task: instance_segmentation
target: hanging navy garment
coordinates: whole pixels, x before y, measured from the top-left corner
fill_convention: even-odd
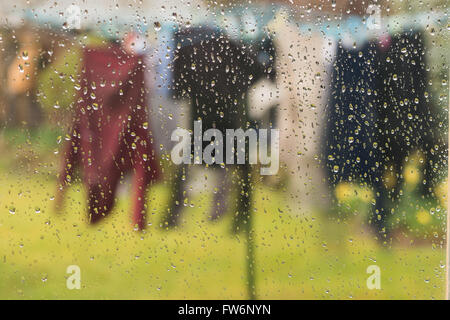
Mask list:
[[[379,90],[381,103],[379,109],[381,134],[383,147],[387,147],[390,152],[405,154],[412,148],[422,144],[430,124],[427,120],[430,109],[426,101],[425,94],[427,85],[423,41],[421,35],[416,32],[407,32],[392,36],[390,48],[383,55],[381,61]],[[424,131],[426,132],[417,132],[417,130]]]
[[[327,110],[326,137],[324,155],[330,184],[335,185],[341,181],[349,181],[356,180],[374,184],[380,183],[381,177],[381,169],[379,164],[380,156],[376,129],[377,115],[376,109],[377,97],[376,87],[377,83],[377,73],[378,51],[376,45],[371,43],[366,43],[363,47],[356,49],[348,49],[341,46],[337,49],[337,55],[333,68],[329,104]]]
[[[404,161],[411,151],[417,149],[424,152],[426,158],[425,165],[425,180],[430,184],[432,179],[433,164],[439,162],[438,160],[432,161],[436,152],[432,150],[435,144],[443,145],[437,141],[438,136],[434,131],[437,126],[437,113],[427,95],[428,82],[425,49],[425,40],[421,31],[407,31],[392,36],[390,48],[380,56],[380,73],[378,91],[380,95],[379,114],[380,143],[384,151],[383,158],[387,165],[394,165],[396,172],[401,172]]]

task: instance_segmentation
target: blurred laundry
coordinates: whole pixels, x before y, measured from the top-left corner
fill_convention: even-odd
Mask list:
[[[435,150],[435,145],[446,144],[437,132],[438,124],[438,113],[429,95],[427,55],[424,36],[422,30],[400,31],[392,35],[385,49],[380,52],[380,63],[378,67],[380,74],[378,86],[378,93],[380,100],[378,107],[379,119],[378,124],[380,144],[383,153],[382,158],[385,165],[397,175],[396,184],[394,188],[393,196],[398,197],[398,193],[403,181],[401,173],[406,159],[415,151],[421,151],[424,157],[424,177],[425,182],[422,189],[425,194],[430,194],[436,181],[439,159],[446,151],[442,150]]]
[[[333,66],[334,71],[332,78],[329,105],[327,109],[326,136],[323,153],[325,159],[329,183],[334,186],[343,181],[349,181],[364,182],[375,189],[376,197],[376,204],[372,207],[371,221],[378,233],[385,232],[383,222],[386,218],[385,205],[385,190],[382,185],[382,171],[381,155],[376,127],[378,119],[376,93],[377,89],[378,71],[376,64],[378,55],[378,46],[372,42],[364,42],[358,48],[348,47],[344,44],[337,49],[336,61]]]
[[[304,213],[310,213],[311,209],[327,209],[329,205],[327,184],[320,158],[323,126],[325,119],[325,110],[329,81],[329,71],[335,47],[333,39],[323,37],[319,32],[299,30],[288,18],[288,13],[280,12],[269,26],[269,30],[275,33],[275,43],[277,58],[276,66],[278,75],[276,85],[280,103],[277,112],[277,126],[280,130],[280,161],[285,166],[288,177],[287,183],[290,196],[301,204],[295,209],[300,209]]]
[[[188,115],[189,129],[193,129],[194,120],[202,119],[203,129],[215,128],[224,133],[228,129],[240,129],[247,130],[251,124],[248,115],[247,92],[254,83],[263,78],[274,78],[275,69],[270,65],[274,63],[273,51],[270,59],[270,44],[264,46],[262,41],[261,46],[247,47],[221,34],[220,30],[203,27],[182,30],[177,33],[175,39],[177,49],[174,61],[174,84],[172,88],[176,98],[189,97],[191,103]],[[172,194],[173,198],[172,202],[174,207],[170,211],[166,223],[170,226],[178,224],[187,182],[188,166],[181,166],[176,175]],[[221,168],[217,165],[208,166],[220,171],[235,170],[241,187],[248,191],[241,193],[239,203],[240,207],[239,212],[247,210],[250,199],[249,190],[249,180],[250,168],[246,163],[239,168]],[[226,195],[221,194],[230,190],[229,185],[224,185],[215,196],[211,217],[218,218],[226,211]],[[233,180],[223,177],[223,183]],[[257,54],[265,52],[265,57]],[[210,142],[202,142],[205,147]]]
[[[41,59],[41,45],[44,43],[35,41],[31,26],[25,25],[18,30],[16,38],[18,49],[17,53],[9,65],[7,69],[6,91],[7,101],[6,121],[12,124],[21,126],[36,127],[39,123],[41,119],[41,112],[40,107],[35,98],[36,81],[36,77],[39,71],[40,67],[39,63]]]
[[[184,127],[188,126],[188,118],[186,115],[189,111],[189,103],[187,99],[182,99],[178,100],[172,98],[172,93],[174,54],[176,50],[176,43],[173,34],[174,25],[166,25],[150,38],[149,47],[146,51],[147,70],[146,75],[147,86],[149,89],[149,100],[150,104],[149,117],[152,128],[159,128],[152,133],[160,156],[165,156],[169,154],[174,144],[171,140],[171,133],[178,127]]]
[[[111,44],[110,48],[88,48],[84,50],[80,93],[77,101],[72,132],[64,153],[63,169],[60,175],[60,184],[64,186],[74,180],[75,168],[80,167],[82,180],[88,189],[89,221],[94,224],[110,212],[116,200],[115,196],[118,184],[126,173],[133,173],[132,189],[133,223],[141,229],[145,228],[146,195],[147,187],[160,176],[159,165],[155,157],[155,152],[149,133],[147,106],[147,99],[144,88],[144,78],[143,57],[126,53],[121,47]]]
[[[436,131],[438,113],[429,97],[428,80],[424,39],[421,30],[415,29],[411,31],[406,30],[393,33],[382,33],[377,37],[355,41],[343,38],[341,47],[338,48],[327,116],[325,147],[324,152],[330,184],[334,186],[341,181],[356,181],[368,183],[375,189],[376,201],[371,220],[379,232],[385,232],[388,227],[384,224],[388,214],[394,206],[393,202],[397,199],[403,182],[402,173],[405,163],[414,152],[421,151],[424,156],[424,181],[423,194],[432,193],[438,170],[437,164],[443,151],[435,149],[436,141],[446,144]],[[386,180],[385,174],[390,172],[394,175],[390,182]]]

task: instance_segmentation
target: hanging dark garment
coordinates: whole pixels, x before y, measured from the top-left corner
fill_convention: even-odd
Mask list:
[[[428,96],[428,79],[426,61],[425,40],[421,31],[407,31],[392,36],[390,47],[380,55],[380,74],[378,88],[380,98],[379,109],[379,119],[378,126],[381,146],[383,150],[383,158],[386,165],[394,165],[396,173],[400,173],[405,159],[412,150],[420,150],[425,154],[426,162],[424,170],[427,187],[432,181],[432,163],[436,163],[434,147],[438,135],[434,131],[437,127],[437,114]]]
[[[173,91],[175,97],[187,96],[191,99],[190,125],[195,120],[201,119],[205,129],[216,128],[225,133],[226,129],[244,128],[248,120],[247,116],[246,99],[247,90],[257,81],[265,76],[273,78],[275,68],[269,68],[274,62],[274,49],[270,40],[266,38],[259,42],[261,46],[244,45],[228,38],[219,31],[203,27],[182,30],[175,34],[175,42],[179,48],[175,51],[174,68],[174,77]]]
[[[378,94],[377,89],[378,77],[379,52],[376,43],[366,43],[363,47],[356,49],[347,49],[343,47],[338,47],[332,78],[329,103],[327,111],[327,120],[325,132],[324,155],[330,186],[335,187],[339,182],[348,181],[362,182],[373,188],[375,199],[369,218],[369,222],[377,234],[377,239],[383,244],[390,231],[386,224],[389,207],[387,193],[382,182],[382,159],[377,128],[378,116],[377,112]]]
[[[379,183],[380,175],[380,168],[379,164],[380,156],[376,127],[377,118],[376,105],[377,94],[376,90],[377,80],[377,67],[378,51],[376,45],[368,43],[359,49],[347,49],[339,46],[333,69],[329,102],[327,110],[326,137],[324,154],[330,183],[334,186],[341,181],[350,181],[355,180],[362,181],[372,184]]]
[[[64,163],[59,182],[63,185],[72,180],[75,167],[80,167],[82,181],[87,187],[90,222],[94,223],[108,214],[113,207],[117,188],[119,181],[128,172],[133,173],[133,223],[138,225],[141,229],[145,227],[145,207],[147,186],[159,176],[159,167],[155,157],[155,152],[149,135],[143,61],[142,57],[126,54],[118,45],[108,48],[84,49],[80,92],[76,106],[73,127],[64,155]]]
[[[246,130],[252,126],[248,116],[247,97],[247,92],[250,87],[259,80],[265,77],[273,80],[275,75],[274,61],[275,57],[275,50],[270,39],[266,38],[252,45],[232,40],[219,30],[203,27],[179,30],[174,36],[176,48],[173,66],[173,82],[172,89],[174,98],[189,97],[191,102],[189,114],[189,126],[192,130],[193,121],[201,120],[203,131],[214,128],[225,134],[227,129],[241,129]],[[247,162],[236,169],[242,183],[238,186],[241,190],[238,210],[240,214],[235,220],[236,229],[242,229],[243,221],[249,219],[251,195],[250,188],[250,166]],[[180,166],[177,172],[172,192],[172,205],[165,222],[167,226],[176,226],[179,221],[186,181],[182,176],[186,177],[187,166]],[[210,215],[212,219],[220,217],[225,210],[226,206],[222,205]],[[220,202],[225,202],[226,196],[215,193],[214,205]],[[208,166],[221,170],[225,170],[217,164]],[[211,142],[203,141],[203,149]]]

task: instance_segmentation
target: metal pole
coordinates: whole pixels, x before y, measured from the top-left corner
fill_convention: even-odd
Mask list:
[[[446,300],[450,300],[450,217],[449,210],[450,206],[449,193],[447,188],[447,230],[446,236],[447,238],[447,243],[446,252],[447,250],[446,265],[447,268],[446,273],[446,294],[445,298]],[[449,120],[450,118],[450,87],[449,89],[449,93],[447,97],[449,102]],[[450,179],[450,170],[448,170],[448,172],[447,187],[449,187]],[[447,162],[449,161],[450,157],[450,143],[448,146],[448,155]],[[450,138],[450,126],[449,129],[449,137],[447,138]],[[449,75],[450,77],[450,73],[449,71]],[[448,167],[448,162],[447,165]]]
[[[256,271],[255,262],[255,250],[254,237],[252,213],[252,189],[251,184],[252,182],[250,165],[246,163],[243,167],[243,194],[241,196],[242,206],[243,212],[242,212],[245,225],[244,230],[246,241],[247,282],[247,286],[248,296],[250,300],[257,300],[256,290],[255,269]]]

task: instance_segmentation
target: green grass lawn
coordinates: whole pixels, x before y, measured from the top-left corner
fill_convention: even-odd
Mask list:
[[[164,185],[155,186],[149,193],[148,221],[152,224],[144,234],[132,230],[126,194],[120,196],[114,212],[100,225],[87,226],[84,190],[81,185],[73,185],[68,194],[64,211],[57,213],[53,210],[53,198],[55,194],[55,177],[50,173],[21,174],[17,171],[0,174],[0,298],[5,299],[187,299],[247,299],[245,263],[245,236],[230,234],[231,220],[229,216],[216,223],[207,221],[208,195],[204,194],[193,197],[185,211],[185,221],[179,229],[168,231],[162,230],[159,226],[168,198],[168,188]],[[355,221],[339,225],[326,222],[319,216],[302,216],[296,213],[296,204],[285,200],[281,193],[271,191],[267,187],[259,186],[255,189],[256,277],[258,299],[375,299],[384,298],[407,299],[442,299],[444,295],[445,250],[437,245],[394,246],[390,249],[383,249],[377,246],[371,235]],[[381,290],[368,290],[366,284],[366,268],[374,263],[381,268]],[[81,290],[66,289],[66,267],[77,264],[81,269]]]

